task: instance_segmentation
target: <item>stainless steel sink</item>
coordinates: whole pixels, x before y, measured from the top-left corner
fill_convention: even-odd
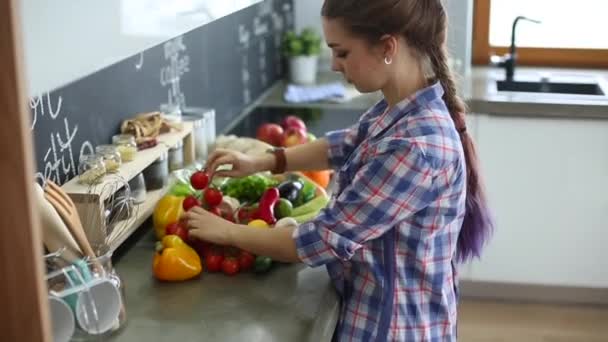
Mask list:
[[[599,83],[578,83],[560,82],[538,81],[513,81],[497,80],[497,90],[500,91],[521,92],[538,93],[570,94],[575,95],[589,95],[604,96],[606,95],[605,90],[601,87]]]

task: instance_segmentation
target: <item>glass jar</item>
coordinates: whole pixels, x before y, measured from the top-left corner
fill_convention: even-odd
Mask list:
[[[117,149],[120,155],[123,162],[128,162],[133,161],[137,152],[137,146],[134,135],[124,134],[119,134],[121,135],[116,135],[112,137],[112,144],[117,146]]]
[[[79,183],[87,185],[93,185],[101,183],[102,180],[106,173],[106,167],[103,158],[97,155],[93,154],[87,155],[82,155],[79,161],[78,172],[79,177],[78,179]]]
[[[111,145],[100,145],[95,148],[96,154],[103,158],[106,168],[107,173],[117,173],[122,163],[122,159],[120,154],[117,149],[117,146]]]
[[[208,153],[212,153],[215,148],[216,133],[216,129],[215,110],[211,109],[207,111],[203,114],[204,121],[203,124],[204,128],[205,126],[207,145]]]
[[[181,122],[182,120],[182,111],[180,106],[176,104],[161,104],[160,109],[161,113],[163,114],[164,118],[172,122]]]
[[[114,335],[122,329],[127,323],[125,284],[113,266],[112,259],[112,252],[108,246],[99,246],[96,251],[99,256],[94,258],[84,259],[82,267],[89,270],[92,283],[100,281],[113,285],[116,290],[110,292],[112,295],[117,294],[118,311],[110,310],[105,306],[110,305],[111,300],[105,301],[100,300],[94,303],[103,307],[97,307],[98,314],[103,315],[104,311],[111,311],[112,315],[109,317],[99,317],[101,326],[97,326],[94,321],[90,323],[89,329],[85,330],[82,326],[77,329],[71,341],[93,341],[104,340]]]
[[[180,140],[172,147],[168,151],[168,163],[170,172],[181,169],[184,167],[183,141]]]
[[[167,152],[163,152],[157,160],[146,168],[143,172],[146,185],[146,189],[149,191],[158,190],[163,188],[168,185],[169,174],[168,157]]]
[[[184,121],[192,122],[193,127],[192,136],[195,149],[195,159],[200,162],[205,162],[207,158],[208,152],[207,139],[206,134],[206,129],[204,125],[204,119],[202,116],[188,115],[183,115]]]

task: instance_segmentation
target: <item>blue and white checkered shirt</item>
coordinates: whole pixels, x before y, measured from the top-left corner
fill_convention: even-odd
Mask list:
[[[298,255],[303,262],[311,266],[325,265],[342,300],[340,316],[335,336],[338,341],[456,341],[458,289],[455,262],[455,250],[465,211],[466,169],[461,141],[443,99],[443,88],[437,83],[417,92],[387,112],[387,101],[382,100],[363,115],[357,124],[349,129],[328,133],[330,164],[336,168],[337,188],[328,205],[315,219],[300,226],[294,233]]]

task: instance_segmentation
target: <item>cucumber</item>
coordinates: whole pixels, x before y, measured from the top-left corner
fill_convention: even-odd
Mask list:
[[[296,217],[291,217],[299,224],[301,224],[309,221],[316,217],[319,213],[320,210],[316,211],[315,211],[304,214]]]
[[[297,217],[306,214],[314,212],[315,213],[325,207],[329,201],[329,197],[321,195],[316,197],[310,201],[304,204],[293,209],[291,213],[291,217]]]

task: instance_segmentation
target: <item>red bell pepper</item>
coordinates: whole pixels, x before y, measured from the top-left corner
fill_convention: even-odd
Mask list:
[[[276,219],[274,213],[274,205],[278,202],[280,198],[280,194],[278,188],[270,188],[265,191],[260,200],[258,208],[254,215],[253,219],[260,219],[264,221],[270,225],[274,225],[276,223]]]

